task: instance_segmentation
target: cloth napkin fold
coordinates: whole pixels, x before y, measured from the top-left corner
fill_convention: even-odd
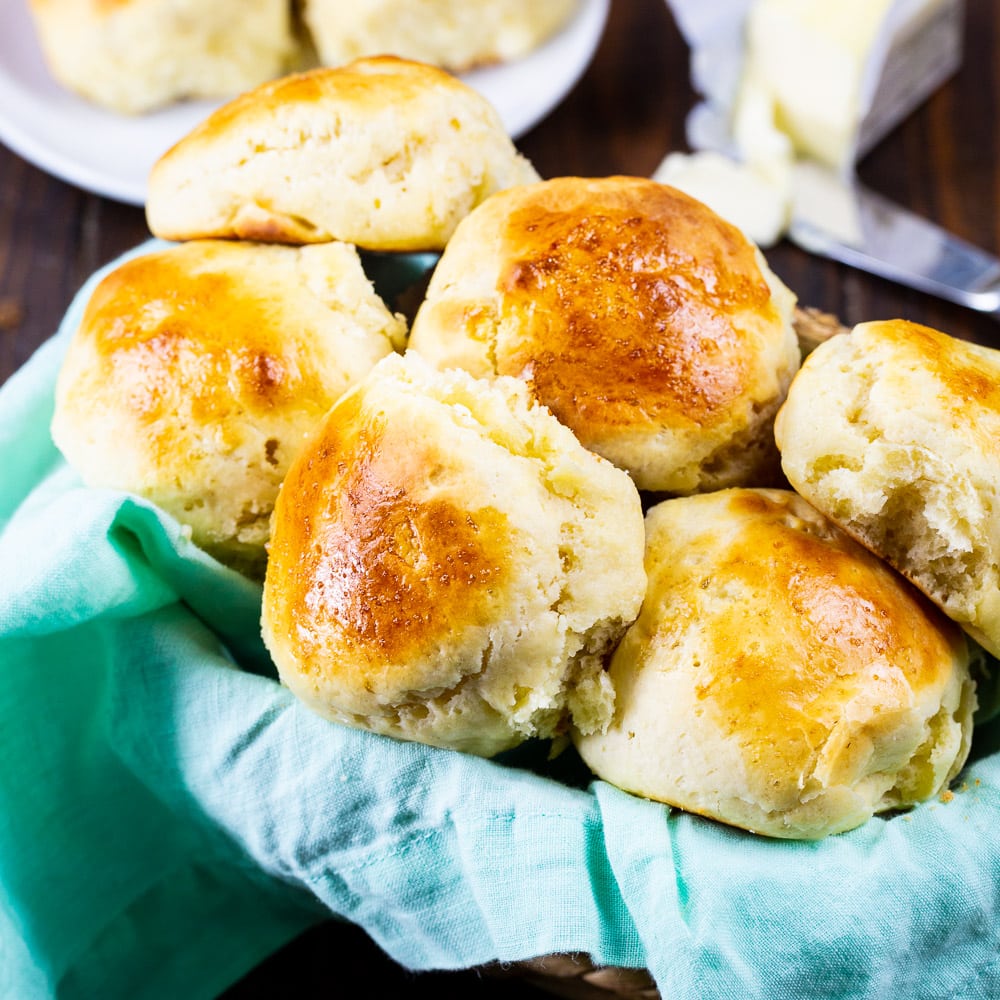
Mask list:
[[[171,518],[132,495],[85,488],[56,452],[48,433],[54,383],[65,345],[100,273],[82,288],[59,331],[0,393],[0,997],[211,998],[296,933],[332,914],[360,924],[395,959],[411,969],[449,969],[560,952],[587,952],[599,963],[648,968],[668,998],[971,998],[1000,996],[1000,723],[977,728],[973,758],[948,797],[812,845],[769,841],[633,797],[588,777],[571,750],[550,762],[543,747],[528,746],[492,762],[328,724],[305,709],[278,683],[259,636],[260,588],[197,551]]]

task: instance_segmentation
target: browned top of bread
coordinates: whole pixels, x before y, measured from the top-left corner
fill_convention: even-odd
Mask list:
[[[609,672],[616,691],[616,712],[609,731],[578,740],[583,756],[599,775],[628,790],[756,831],[787,837],[817,837],[856,826],[877,811],[907,805],[935,794],[959,770],[968,752],[975,696],[968,670],[969,651],[960,631],[917,590],[792,491],[735,489],[664,501],[650,509],[646,519],[648,588],[641,612],[613,655]]]
[[[522,338],[511,344],[497,360],[500,374],[517,374],[530,364],[534,386],[557,416],[572,424],[576,412],[585,420],[597,406],[603,423],[632,424],[637,407],[655,421],[665,410],[699,423],[745,389],[751,367],[739,345],[748,338],[731,320],[741,313],[775,313],[770,291],[758,267],[754,249],[737,230],[695,200],[671,188],[639,179],[617,178],[613,184],[567,181],[513,194],[501,231],[503,267],[497,284],[504,296],[504,313],[521,328]],[[606,336],[607,323],[613,324],[614,336]]]
[[[343,391],[360,379],[405,337],[405,321],[391,314],[370,284],[354,247],[339,242],[300,248],[227,241],[190,241],[128,259],[104,277],[91,296],[60,371],[52,429],[56,443],[87,484],[122,489],[145,496],[191,527],[195,542],[229,562],[262,562],[271,505],[285,471],[307,433]]]
[[[915,365],[923,369],[947,391],[937,394],[937,399],[952,415],[967,418],[969,400],[975,400],[978,405],[1000,413],[1000,351],[964,341],[933,328],[901,319],[893,319],[860,326],[862,332],[871,332],[872,340],[882,342],[885,350],[895,352],[896,360],[894,367],[898,374]],[[993,449],[1000,449],[1000,440],[992,435],[981,443]],[[970,430],[977,426],[970,421]]]
[[[382,690],[386,681],[384,663],[393,662],[391,689],[421,689],[454,683],[453,664],[438,657],[439,675],[430,676],[437,646],[450,628],[489,621],[497,612],[493,604],[507,583],[509,561],[506,553],[510,530],[504,513],[489,505],[469,510],[448,490],[426,497],[426,483],[462,476],[460,465],[439,450],[390,431],[386,422],[365,411],[363,396],[354,393],[333,409],[301,462],[292,466],[278,502],[281,527],[272,545],[271,558],[281,577],[281,613],[289,630],[294,622],[309,623],[300,656],[322,655],[329,678],[345,678],[370,690]]]
[[[752,723],[754,758],[776,765],[785,753],[773,736],[784,729],[817,746],[842,714],[845,696],[867,688],[895,693],[901,681],[917,689],[938,685],[950,671],[961,639],[956,629],[916,590],[791,492],[739,490],[720,496],[718,506],[739,528],[723,547],[705,521],[693,537],[690,557],[674,552],[653,570],[657,591],[665,596],[675,587],[685,590],[706,583],[687,571],[702,558],[716,578],[745,593],[771,594],[776,598],[769,612],[738,602],[724,603],[703,632],[708,654],[698,690],[722,727]],[[885,676],[871,675],[871,666],[885,663]]]
[[[304,400],[329,399],[317,369],[291,362],[284,327],[273,322],[277,307],[273,288],[247,281],[243,270],[226,271],[233,250],[226,244],[203,243],[189,246],[184,253],[149,254],[127,262],[100,282],[88,304],[81,336],[87,336],[94,357],[111,360],[110,370],[115,383],[128,398],[128,408],[140,423],[153,427],[174,411],[179,393],[191,401],[191,416],[206,424],[238,409],[255,413],[267,412],[297,396]],[[197,250],[200,268],[192,267],[192,252]],[[102,378],[106,367],[94,368],[94,378]],[[163,444],[170,449],[176,443],[167,436]]]
[[[277,113],[285,105],[306,108],[315,104],[326,108],[331,100],[350,108],[360,117],[383,112],[388,97],[404,102],[421,97],[429,90],[441,89],[465,94],[467,86],[448,72],[430,65],[389,55],[362,58],[344,66],[315,68],[277,78],[236,97],[215,110],[182,141],[187,144],[225,133],[245,117]],[[387,77],[393,82],[391,96],[379,89]],[[332,117],[329,124],[334,133],[340,123]]]
[[[641,488],[690,490],[699,484],[703,470],[731,440],[770,439],[770,419],[799,360],[789,320],[793,296],[771,275],[757,248],[707,206],[673,188],[640,177],[556,178],[495,193],[461,224],[443,254],[414,325],[409,346],[440,367],[460,366],[478,375],[513,375],[529,382],[535,395],[589,447],[632,472]]]

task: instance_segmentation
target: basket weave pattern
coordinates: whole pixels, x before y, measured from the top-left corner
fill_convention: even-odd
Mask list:
[[[611,997],[619,997],[628,1000],[659,1000],[660,995],[653,979],[647,970],[595,965],[586,954],[572,953],[545,956],[520,962],[486,967],[484,972],[491,976],[516,978],[554,995],[579,1000],[607,1000]]]

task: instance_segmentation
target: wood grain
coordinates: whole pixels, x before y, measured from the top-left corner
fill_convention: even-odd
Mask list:
[[[565,101],[518,143],[545,177],[564,175],[650,174],[669,151],[686,149],[685,116],[696,99],[690,83],[688,51],[663,0],[612,0],[608,26],[591,67]],[[960,71],[859,164],[859,175],[868,185],[989,251],[1000,253],[1000,151],[995,126],[1000,98],[1000,70],[994,55],[1000,48],[1000,9],[988,0],[966,0],[965,60]],[[0,382],[9,377],[54,330],[72,295],[90,272],[148,236],[143,210],[88,194],[47,175],[0,145]],[[899,316],[920,321],[967,339],[1000,346],[1000,325],[993,319],[809,255],[785,242],[767,251],[773,269],[798,293],[801,303],[837,315],[848,325],[868,319]]]

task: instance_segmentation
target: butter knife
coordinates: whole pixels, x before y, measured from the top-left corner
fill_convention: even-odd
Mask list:
[[[796,168],[793,188],[792,213],[787,235],[791,241],[806,250],[910,287],[1000,318],[1000,260],[852,179],[847,180],[816,164],[804,163]]]

